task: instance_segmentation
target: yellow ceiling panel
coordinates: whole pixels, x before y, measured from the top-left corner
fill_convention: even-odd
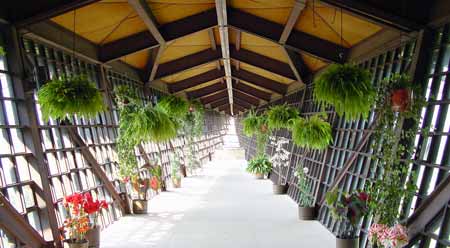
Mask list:
[[[220,79],[217,79],[207,82],[201,84],[191,88],[187,89],[186,91],[190,92],[191,91],[198,90],[198,89],[206,87],[214,84],[221,81]],[[216,91],[215,93],[217,93]]]
[[[131,54],[125,56],[120,59],[121,60],[126,63],[136,68],[143,69],[146,67],[149,57],[149,51],[147,50],[144,50]]]
[[[147,0],[148,3],[153,13],[159,24],[164,24],[172,22],[189,16],[194,15],[215,7],[215,0]]]
[[[314,72],[321,69],[322,68],[327,65],[329,64],[321,60],[311,56],[304,53],[301,53],[301,56],[303,60],[309,69]]]
[[[273,80],[281,83],[288,84],[292,83],[294,81],[291,79],[287,78],[266,70],[241,62],[240,65],[241,68],[248,71],[252,72],[259,75]]]
[[[208,63],[210,64],[206,64],[200,67],[193,68],[182,72],[165,77],[162,80],[167,83],[172,83],[192,77],[197,75],[211,70],[217,68],[216,63]]]
[[[339,9],[334,8],[315,2],[314,7],[312,2],[308,0],[306,7],[302,12],[296,25],[295,29],[311,34],[315,36],[332,42],[337,44],[341,44],[346,47],[351,47],[366,38],[381,30],[382,28],[372,23],[348,14],[339,12]],[[342,31],[341,28],[341,21],[342,23]],[[341,41],[341,33],[342,34],[342,40]]]
[[[243,48],[270,58],[278,60],[282,62],[288,63],[288,59],[279,44],[272,42],[254,35],[249,34],[242,32],[241,35],[241,47]]]
[[[96,44],[100,44],[110,42],[130,35],[147,29],[145,25],[126,1],[101,1],[78,9],[53,18],[51,20],[69,30],[74,30],[74,12],[75,14],[75,29],[76,33]]]
[[[284,25],[287,21],[291,10],[294,4],[295,0],[256,0],[258,1],[252,0],[231,0],[230,5],[234,8],[236,8],[253,15]]]
[[[162,55],[160,59],[160,63],[165,63],[183,57],[205,50],[211,47],[211,46],[207,30],[199,32],[184,37],[176,40],[172,42],[167,46]]]

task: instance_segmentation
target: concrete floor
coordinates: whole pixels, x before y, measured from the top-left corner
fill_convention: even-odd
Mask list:
[[[275,247],[330,248],[334,247],[334,237],[319,222],[300,222],[297,217],[297,205],[287,196],[277,196],[272,194],[271,182],[267,180],[254,180],[252,176],[244,171],[246,161],[238,160],[221,161],[217,160],[208,165],[199,175],[183,179],[182,188],[174,189],[159,195],[150,202],[150,213],[146,215],[125,216],[102,232],[102,247],[148,247],[171,248],[206,247],[210,248],[233,247],[241,248],[252,247]]]

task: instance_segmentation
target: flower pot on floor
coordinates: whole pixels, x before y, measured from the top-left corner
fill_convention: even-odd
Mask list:
[[[184,176],[182,177],[187,177],[187,170],[185,165],[184,164],[180,166],[181,174]]]
[[[298,209],[298,215],[300,220],[315,220],[315,207],[303,207],[299,206]]]
[[[172,181],[174,188],[180,188],[181,186],[181,178],[173,178]]]
[[[277,195],[284,194],[286,194],[288,189],[288,185],[283,185],[273,184],[273,193]]]
[[[64,241],[64,248],[88,248],[89,243],[86,239],[85,242],[81,243],[73,243],[68,241]]]
[[[89,244],[88,247],[91,248],[99,248],[100,246],[100,237],[101,227],[97,225],[92,228],[88,230],[85,236],[86,240],[88,240]]]
[[[359,248],[359,238],[347,239],[343,239],[336,237],[336,248]]]
[[[148,200],[144,200],[137,199],[133,200],[133,213],[136,214],[147,214],[148,212]]]
[[[255,179],[259,179],[258,180],[264,179],[264,174],[260,173],[255,173]]]

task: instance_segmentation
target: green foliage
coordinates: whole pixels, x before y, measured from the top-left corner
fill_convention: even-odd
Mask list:
[[[312,184],[308,182],[306,174],[310,171],[307,167],[297,166],[297,170],[294,174],[297,178],[298,179],[297,183],[299,192],[299,206],[304,207],[313,207],[314,205],[314,198],[312,195],[311,188]]]
[[[362,68],[352,64],[347,64],[341,65],[337,64],[333,64],[322,74],[314,81],[314,97],[316,102],[334,106],[336,112],[341,116],[345,115],[346,120],[354,120],[360,117],[367,118],[375,99],[376,94],[376,90],[371,82],[371,76],[370,72]]]
[[[181,118],[188,112],[189,104],[184,100],[182,98],[171,95],[167,95],[169,96],[164,96],[158,103],[157,105],[167,112],[167,114],[174,117]]]
[[[248,114],[242,121],[243,131],[245,135],[250,137],[254,135],[256,136],[256,141],[257,145],[256,150],[256,155],[260,155],[264,154],[264,149],[269,137],[270,131],[268,127],[268,121],[267,114],[265,113],[258,115],[252,109]]]
[[[257,173],[262,174],[264,175],[269,173],[272,169],[272,164],[268,158],[264,155],[259,155],[248,162],[248,165],[246,169],[249,172],[255,174]]]
[[[285,104],[281,105],[277,105],[270,107],[270,108],[267,113],[268,125],[270,129],[281,129],[290,127],[291,124],[293,119],[298,118],[299,114],[298,110],[292,107],[290,107]]]
[[[202,135],[203,134],[204,120],[204,109],[200,102],[196,101],[189,103],[189,108],[188,113],[184,115],[183,124],[183,130],[185,135],[189,137],[198,137]]]
[[[1,45],[0,48],[0,56],[5,56],[6,54],[6,53],[3,47]]]
[[[174,152],[170,157],[171,165],[171,177],[175,179],[180,179],[181,177],[181,163],[179,157],[180,156],[176,148]]]
[[[75,114],[86,117],[94,117],[99,112],[104,110],[104,105],[102,95],[95,85],[95,84],[89,81],[85,75],[78,75],[76,76],[57,78],[50,81],[40,88],[37,94],[39,104],[40,104],[44,120],[48,120],[51,117],[57,119],[64,119],[68,115]]]
[[[389,99],[391,90],[404,87],[414,89],[408,76],[397,74],[383,80],[379,88],[379,92],[376,106],[379,119],[373,134],[374,140],[372,146],[374,158],[378,160],[378,166],[383,169],[378,171],[373,170],[372,175],[376,179],[367,185],[367,189],[372,196],[369,205],[375,216],[376,223],[392,226],[405,216],[401,216],[400,208],[407,209],[409,204],[416,190],[415,182],[416,180],[416,175],[410,171],[409,166],[412,162],[412,154],[414,154],[416,149],[413,142],[418,129],[417,127],[420,120],[420,112],[425,103],[421,98],[420,94],[413,94],[414,97],[412,106],[404,112],[392,112],[391,105]],[[417,128],[404,128],[403,124],[407,119],[411,126]],[[421,90],[416,88],[417,93]]]
[[[301,147],[309,149],[315,149],[322,150],[327,148],[332,141],[332,131],[330,123],[324,121],[319,115],[315,115],[308,118],[298,118],[293,120],[292,129],[292,138],[295,144]]]
[[[254,110],[251,110],[247,115],[242,121],[243,129],[243,131],[246,136],[250,137],[257,133],[260,124],[259,123],[260,120]]]

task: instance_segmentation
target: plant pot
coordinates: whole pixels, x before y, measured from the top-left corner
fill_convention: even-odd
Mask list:
[[[88,240],[89,244],[88,247],[91,248],[99,248],[100,246],[100,239],[101,227],[97,225],[96,226],[88,230],[85,236],[86,240]]]
[[[136,214],[147,214],[148,212],[148,200],[144,200],[137,199],[133,200],[133,213]]]
[[[264,174],[260,173],[255,173],[254,176],[255,174],[255,179],[262,180],[260,179],[264,179]]]
[[[277,195],[284,194],[286,194],[288,189],[288,185],[283,185],[273,184],[273,193]]]
[[[412,95],[410,90],[406,88],[400,88],[402,89],[397,89],[392,91],[390,98],[391,98],[391,107],[392,111],[397,112],[403,112],[409,108],[411,101],[411,95]]]
[[[174,188],[180,188],[181,186],[181,178],[173,178],[172,181]]]
[[[180,166],[181,174],[184,176],[182,177],[187,177],[187,172],[186,167],[184,164]]]
[[[87,248],[89,247],[89,243],[86,239],[86,241],[82,243],[73,243],[66,241],[64,241],[64,248]]]
[[[315,207],[303,207],[299,206],[298,209],[298,215],[300,220],[315,220]]]
[[[359,238],[347,239],[343,239],[336,237],[336,248],[359,248]]]

